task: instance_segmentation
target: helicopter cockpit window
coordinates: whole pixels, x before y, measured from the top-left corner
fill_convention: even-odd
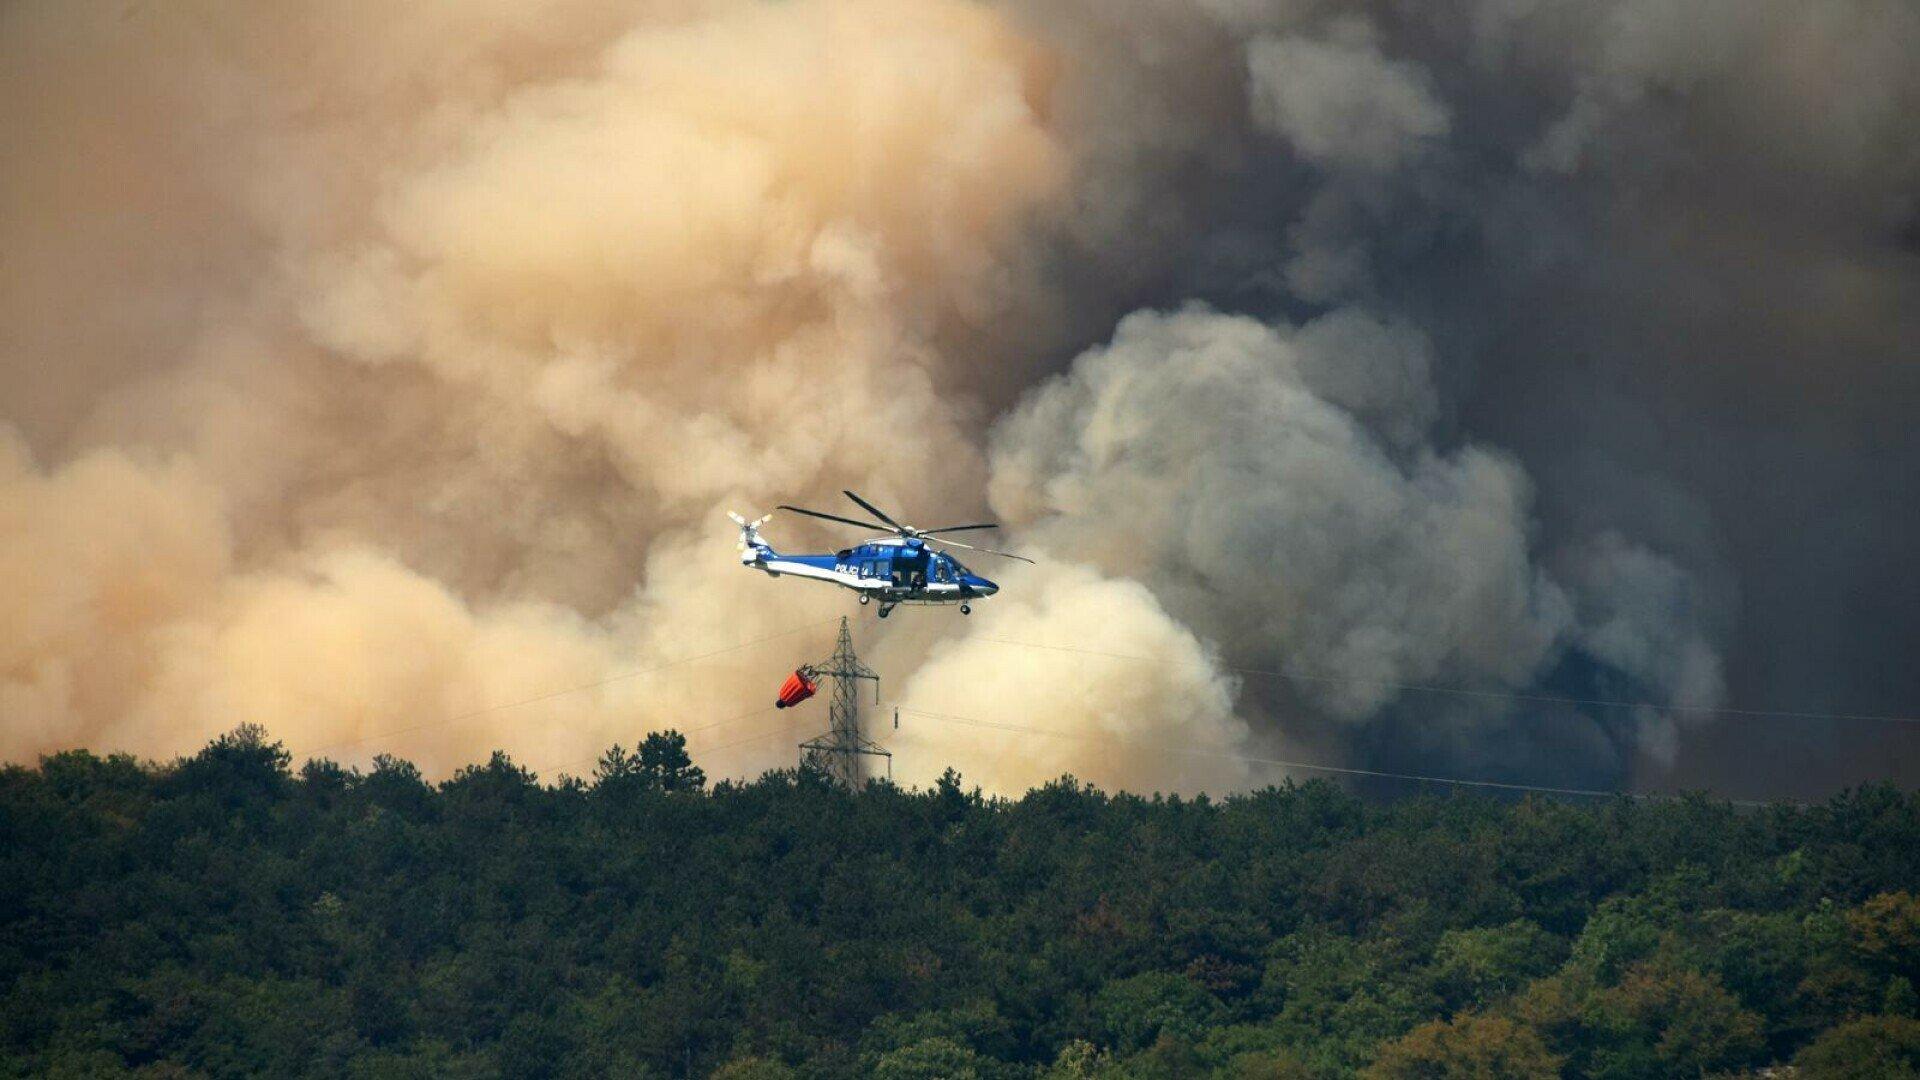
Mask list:
[[[934,580],[939,583],[950,583],[954,580],[952,559],[944,557],[937,557],[933,563]]]

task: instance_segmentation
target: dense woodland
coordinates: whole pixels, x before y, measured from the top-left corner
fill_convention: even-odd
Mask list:
[[[608,754],[591,777],[544,784],[500,754],[436,786],[406,762],[383,758],[366,774],[319,761],[298,768],[257,729],[243,728],[166,766],[74,751],[0,773],[0,1072],[35,1075],[1155,1077],[1399,1077],[1920,1076],[1920,797],[1888,788],[1861,788],[1812,807],[1735,808],[1709,799],[1578,804],[1446,796],[1372,805],[1321,781],[1216,800],[1107,795],[1065,779],[1013,801],[982,799],[951,774],[929,792],[876,785],[856,795],[803,772],[708,786],[671,733]]]

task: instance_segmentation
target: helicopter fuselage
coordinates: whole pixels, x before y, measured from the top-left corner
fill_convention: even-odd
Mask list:
[[[992,595],[999,590],[995,583],[974,573],[949,554],[931,549],[916,538],[888,538],[871,540],[831,554],[782,554],[763,542],[750,544],[741,554],[741,564],[774,576],[786,575],[838,585],[858,593],[862,603],[880,601],[883,612],[898,604],[963,605]]]
[[[885,618],[898,604],[958,605],[962,615],[971,612],[971,601],[996,594],[997,584],[969,570],[943,548],[954,547],[1031,563],[1027,556],[952,539],[948,534],[998,528],[997,523],[979,522],[920,529],[903,524],[848,489],[842,494],[878,521],[857,519],[786,504],[777,509],[864,529],[892,528],[895,535],[870,540],[831,554],[788,555],[777,552],[760,538],[759,529],[771,518],[771,513],[752,521],[731,510],[728,515],[740,528],[739,547],[742,564],[773,576],[787,575],[834,584],[855,592],[863,605],[879,600],[879,616]]]

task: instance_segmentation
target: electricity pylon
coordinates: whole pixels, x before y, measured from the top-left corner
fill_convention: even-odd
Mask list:
[[[850,788],[859,788],[866,780],[865,757],[886,758],[889,779],[891,775],[891,753],[863,736],[859,726],[858,685],[860,680],[873,680],[877,705],[879,698],[879,675],[860,662],[854,650],[847,618],[843,616],[834,653],[828,661],[807,667],[813,676],[833,678],[833,693],[830,710],[830,731],[800,744],[802,767],[815,769]]]

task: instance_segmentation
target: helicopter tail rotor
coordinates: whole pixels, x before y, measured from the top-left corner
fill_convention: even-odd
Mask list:
[[[753,563],[773,551],[759,536],[758,529],[773,516],[772,512],[750,522],[736,512],[728,511],[728,517],[741,528],[737,546],[743,563]]]

